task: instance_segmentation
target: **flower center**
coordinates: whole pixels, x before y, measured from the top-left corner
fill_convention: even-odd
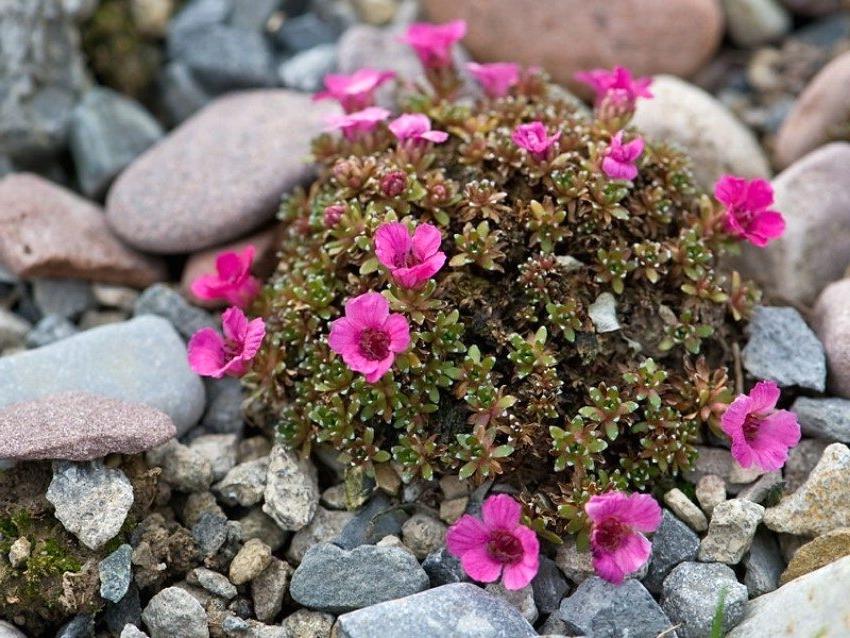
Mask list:
[[[747,443],[752,443],[756,436],[761,424],[761,420],[756,414],[748,414],[745,420],[742,428],[744,437]]]
[[[596,545],[609,552],[616,551],[621,545],[623,540],[630,532],[629,527],[621,523],[615,519],[606,519],[599,524],[594,531],[594,540]]]
[[[503,564],[513,564],[519,562],[523,555],[523,550],[522,545],[519,539],[508,531],[502,530],[496,530],[491,533],[489,543],[488,541],[487,550],[490,556]]]
[[[361,352],[364,357],[370,360],[384,360],[389,354],[390,337],[385,331],[373,328],[367,328],[361,333],[359,341],[359,347]]]
[[[223,340],[223,348],[225,355],[226,360],[231,360],[235,358],[241,354],[242,350],[241,344],[229,338],[225,337]]]

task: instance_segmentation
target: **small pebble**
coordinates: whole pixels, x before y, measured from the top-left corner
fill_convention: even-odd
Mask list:
[[[702,532],[708,530],[708,522],[704,513],[677,487],[664,494],[664,502],[676,515],[696,532]]]

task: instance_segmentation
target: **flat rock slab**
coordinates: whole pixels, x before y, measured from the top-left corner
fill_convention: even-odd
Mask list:
[[[774,591],[754,599],[748,603],[744,620],[728,634],[725,638],[781,638],[804,637],[841,638],[848,635],[848,613],[850,609],[847,592],[850,581],[850,556],[794,580]]]
[[[159,410],[142,404],[136,404],[82,392],[68,392],[44,397],[38,400],[14,404],[0,411],[0,458],[10,460],[60,459],[82,461],[103,457],[111,453],[135,454],[159,445],[176,435],[176,429],[170,417]]]
[[[797,415],[803,434],[810,437],[831,441],[850,443],[850,400],[837,398],[820,398],[798,397],[790,409]]]
[[[121,243],[110,231],[100,208],[70,191],[52,183],[39,176],[27,173],[13,173],[0,180],[0,262],[19,277],[68,277],[140,287],[146,286],[165,278],[166,272],[163,262],[142,255]]]
[[[309,96],[285,90],[258,90],[236,93],[216,100],[184,123],[163,140],[136,159],[118,178],[110,190],[107,201],[107,221],[118,235],[133,246],[155,253],[177,253],[195,251],[237,238],[274,216],[283,193],[309,178],[313,169],[307,162],[311,140],[324,127],[324,115],[335,111],[333,106],[313,103]]]
[[[538,634],[518,611],[505,601],[495,597],[475,585],[457,582],[403,598],[375,605],[340,616],[335,627],[338,638],[446,638],[457,636],[468,638],[530,638]]]
[[[141,403],[160,410],[171,418],[180,436],[199,420],[205,405],[205,392],[201,379],[188,367],[185,345],[169,322],[162,318],[148,315],[126,322],[95,328],[44,347],[0,358],[0,408],[65,392],[86,392],[133,403]]]

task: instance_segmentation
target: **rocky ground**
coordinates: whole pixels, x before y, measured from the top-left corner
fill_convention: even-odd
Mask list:
[[[850,297],[850,47],[850,6],[840,0],[626,0],[598,5],[577,0],[422,0],[101,0],[10,0],[0,10],[0,269],[0,636],[262,638],[430,636],[710,637],[713,623],[731,638],[846,636],[850,579]],[[480,61],[506,60],[542,65],[572,91],[575,70],[626,62],[639,74],[655,74],[654,99],[641,102],[634,122],[649,135],[677,144],[692,154],[697,177],[708,190],[723,172],[771,178],[788,232],[765,250],[744,252],[736,261],[765,287],[764,306],[755,313],[736,377],[772,379],[783,389],[783,405],[797,414],[804,437],[781,472],[761,474],[739,467],[719,441],[706,440],[686,483],[664,495],[665,512],[647,568],[618,588],[594,576],[589,557],[569,541],[544,547],[539,574],[523,591],[471,584],[444,545],[445,530],[465,512],[477,512],[492,483],[476,488],[455,479],[404,484],[395,476],[383,477],[372,494],[350,493],[332,449],[302,460],[243,418],[238,380],[202,380],[187,366],[185,342],[199,328],[215,325],[211,309],[188,292],[189,281],[211,269],[216,253],[253,243],[258,249],[257,275],[267,274],[275,244],[274,216],[281,195],[310,177],[303,160],[329,106],[309,100],[325,73],[374,66],[415,78],[419,64],[396,37],[419,13],[437,21],[463,16],[470,23],[463,56]]]

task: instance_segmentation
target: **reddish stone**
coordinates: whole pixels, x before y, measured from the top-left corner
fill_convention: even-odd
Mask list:
[[[811,151],[832,140],[842,138],[850,132],[850,52],[846,52],[832,61],[815,76],[796,101],[793,108],[785,120],[777,135],[775,146],[776,162],[781,167],[786,167]]]
[[[143,255],[122,244],[110,231],[100,208],[70,191],[32,173],[9,174],[0,181],[0,262],[20,277],[68,277],[140,287],[144,287],[165,278],[165,266],[159,261]]]
[[[285,90],[254,90],[227,95],[211,103],[134,161],[116,180],[107,197],[107,220],[115,232],[131,245],[150,252],[170,254],[196,251],[230,241],[251,231],[272,218],[280,207],[281,195],[311,177],[314,168],[309,162],[310,140],[325,127],[326,116],[339,108],[326,102],[314,103],[308,95]]]
[[[576,89],[573,77],[577,71],[616,65],[627,65],[640,75],[664,73],[687,76],[697,71],[713,54],[723,35],[724,14],[718,0],[607,0],[600,2],[580,0],[424,0],[425,11],[431,20],[441,22],[461,18],[467,20],[469,32],[463,43],[475,59],[484,62],[509,61],[542,66],[557,81]]]
[[[845,398],[850,398],[850,279],[842,279],[831,284],[823,290],[814,308],[813,324],[826,352],[828,368],[828,386],[834,393]]]
[[[176,436],[175,425],[169,416],[157,409],[147,406],[80,392],[68,392],[48,396],[37,400],[14,404],[0,410],[0,459],[22,460],[57,459],[80,461],[99,458],[111,453],[135,454],[152,448]]]

